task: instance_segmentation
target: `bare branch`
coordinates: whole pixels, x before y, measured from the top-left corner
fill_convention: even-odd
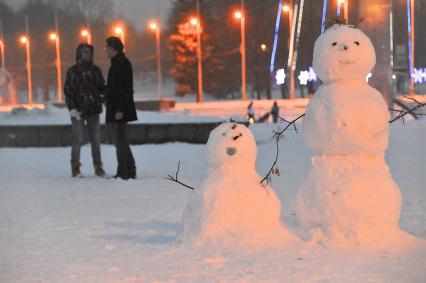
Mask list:
[[[422,103],[417,100],[414,98],[406,96],[403,96],[406,98],[412,100],[417,103],[417,105],[405,111],[392,109],[393,108],[389,108],[390,111],[398,112],[399,113],[396,117],[389,121],[390,124],[400,119],[402,119],[402,120],[405,125],[405,122],[404,117],[408,114],[412,115],[415,119],[418,119],[418,116],[422,116],[425,114],[420,113],[416,113],[415,111],[425,106],[426,104],[426,103]],[[406,107],[406,106],[401,103],[398,103],[398,105]]]
[[[266,185],[270,182],[272,174],[278,174],[279,176],[279,170],[275,167],[277,163],[279,155],[279,140],[281,135],[286,131],[287,131],[290,126],[293,126],[296,132],[297,132],[297,128],[295,124],[298,120],[305,116],[307,114],[303,114],[291,121],[287,121],[287,120],[277,115],[277,117],[284,121],[288,123],[286,127],[281,131],[280,132],[274,131],[273,132],[276,139],[276,154],[274,162],[266,175],[261,181],[260,183],[263,184],[266,180]]]
[[[175,177],[174,177],[170,175],[168,175],[168,177],[166,179],[177,183],[183,186],[192,190],[196,189],[195,188],[183,183],[178,180],[178,176],[180,169],[180,160],[178,163],[178,167],[176,172]]]

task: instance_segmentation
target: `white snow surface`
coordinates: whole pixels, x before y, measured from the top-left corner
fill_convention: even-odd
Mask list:
[[[160,123],[190,123],[219,122],[231,119],[238,121],[244,121],[247,111],[248,101],[232,100],[227,101],[215,101],[199,103],[189,102],[177,102],[174,108],[164,112],[144,111],[138,111],[138,120],[133,123],[147,123],[151,124]],[[70,125],[70,119],[68,109],[55,107],[51,105],[37,104],[32,105],[23,105],[18,109],[13,110],[14,106],[0,106],[0,125]],[[280,108],[281,114],[290,119],[299,115],[303,112],[309,100],[305,99],[286,100],[281,99],[277,101]],[[268,100],[255,100],[254,105],[256,118],[260,117],[265,113],[270,111],[273,104],[273,100]],[[101,123],[105,122],[105,110],[101,115]]]
[[[183,243],[192,246],[221,246],[226,245],[233,246],[238,245],[247,246],[253,249],[262,246],[273,246],[296,240],[283,226],[280,220],[281,204],[275,193],[269,186],[260,184],[261,178],[256,171],[255,167],[256,161],[256,142],[251,132],[246,126],[232,122],[227,122],[221,124],[211,132],[207,143],[208,161],[209,165],[207,178],[199,189],[195,189],[191,194],[183,216],[182,232],[180,238]]]
[[[423,168],[426,163],[426,122],[422,121],[407,121],[406,126],[399,122],[393,123],[390,128],[389,147],[386,158],[395,181],[401,189],[402,207],[399,223],[401,229],[423,240],[416,241],[414,246],[404,248],[398,242],[392,247],[380,251],[357,247],[342,249],[326,248],[313,242],[302,242],[269,248],[253,249],[234,247],[196,250],[175,244],[180,228],[181,217],[191,192],[175,183],[165,180],[165,176],[175,173],[178,161],[181,160],[180,180],[198,188],[208,176],[207,146],[176,143],[157,145],[132,146],[138,167],[138,180],[127,181],[93,178],[89,146],[82,147],[83,172],[89,177],[80,179],[70,178],[69,157],[71,148],[18,149],[0,148],[0,282],[245,282],[425,282],[426,274],[426,175]],[[280,142],[280,157],[277,164],[282,175],[273,177],[271,187],[281,202],[283,223],[296,233],[296,192],[309,170],[311,153],[304,143],[302,134],[289,131]],[[258,145],[256,170],[261,175],[269,169],[275,157],[275,143],[271,136],[272,125],[254,125],[252,129]],[[101,145],[106,172],[115,172],[115,153],[112,146]]]

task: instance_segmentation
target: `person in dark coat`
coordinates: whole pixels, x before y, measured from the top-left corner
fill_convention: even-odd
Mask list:
[[[106,108],[106,123],[108,124],[116,150],[117,158],[117,173],[114,177],[126,180],[130,178],[136,179],[136,170],[135,161],[126,135],[127,127],[127,123],[133,121],[137,120],[137,116],[133,96],[133,74],[132,65],[124,53],[124,45],[118,37],[110,37],[106,39],[106,52],[108,57],[111,61],[111,65],[108,72],[107,83]]]
[[[102,111],[102,103],[104,99],[105,86],[105,82],[100,68],[93,63],[94,47],[88,44],[84,43],[78,46],[76,50],[76,64],[70,67],[67,71],[64,87],[65,100],[71,117],[72,129],[71,171],[73,177],[80,176],[80,151],[81,147],[84,142],[84,135],[85,123],[89,131],[93,163],[96,175],[103,177],[105,174],[101,160],[100,141],[100,122],[99,115]]]
[[[274,101],[273,105],[271,109],[271,114],[273,119],[273,123],[277,123],[279,114],[279,108],[277,102],[278,101]]]

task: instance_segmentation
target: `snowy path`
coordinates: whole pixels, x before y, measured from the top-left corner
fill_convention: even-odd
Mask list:
[[[204,145],[167,144],[134,146],[140,180],[130,181],[110,180],[94,178],[73,179],[69,177],[69,148],[47,149],[0,149],[0,282],[256,282],[426,282],[426,244],[421,244],[413,250],[377,252],[357,249],[343,251],[329,250],[307,243],[297,246],[251,251],[234,249],[210,251],[194,251],[177,246],[173,242],[179,230],[180,218],[190,191],[164,179],[166,175],[175,172],[178,160],[182,162],[180,179],[198,187],[207,173]],[[426,163],[426,122],[408,122],[406,127],[399,124],[392,125],[390,147],[387,156],[394,178],[402,190],[403,208],[400,223],[402,229],[426,240],[426,175],[423,170]],[[309,166],[309,152],[303,143],[301,134],[290,132],[281,143],[279,166],[282,175],[273,179],[272,186],[282,202],[284,222],[295,229],[294,203],[297,188]],[[257,170],[263,175],[274,158],[274,144],[270,138],[271,130],[268,125],[255,125],[254,132],[258,142]],[[102,145],[102,153],[107,173],[114,173],[115,159],[113,147]],[[85,146],[82,152],[84,173],[92,174],[89,147]]]

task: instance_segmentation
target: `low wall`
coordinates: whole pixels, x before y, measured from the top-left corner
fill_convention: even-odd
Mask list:
[[[135,106],[137,110],[148,111],[166,111],[174,108],[176,103],[175,100],[171,99],[161,99],[157,100],[135,100]],[[67,107],[66,106],[65,102],[55,102],[51,104],[55,106],[56,107],[63,108]]]
[[[128,124],[128,131],[129,143],[134,144],[160,143],[173,142],[181,142],[201,144],[206,143],[209,136],[210,131],[216,127],[220,123],[184,123],[180,124]],[[72,139],[71,125],[34,125],[12,126],[0,126],[0,147],[63,147],[71,145]],[[108,131],[106,125],[101,125],[101,143],[110,143]],[[86,130],[85,136],[85,141],[88,142],[88,135]]]

